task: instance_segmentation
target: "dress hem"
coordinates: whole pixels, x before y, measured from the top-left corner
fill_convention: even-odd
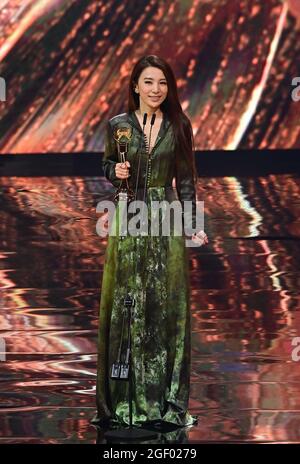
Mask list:
[[[157,429],[171,428],[177,428],[190,427],[194,426],[198,424],[198,416],[187,413],[188,417],[192,420],[188,421],[183,421],[179,417],[177,422],[174,422],[160,418],[142,421],[133,421],[132,426],[136,427],[136,426],[148,428],[149,427]],[[119,420],[113,417],[99,417],[97,413],[91,420],[91,424],[101,428],[122,427],[130,426],[129,422],[123,420]]]

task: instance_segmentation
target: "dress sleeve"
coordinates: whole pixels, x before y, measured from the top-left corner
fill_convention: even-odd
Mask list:
[[[116,177],[115,170],[115,166],[118,161],[119,163],[118,154],[118,149],[116,141],[114,140],[112,128],[110,122],[108,121],[106,126],[104,143],[105,147],[103,156],[102,161],[102,166],[105,177],[116,187],[119,187],[121,180]]]
[[[178,160],[176,164],[175,173],[177,194],[182,206],[184,224],[182,225],[186,227],[187,234],[190,228],[196,229],[196,186],[194,177],[192,169],[188,161],[186,156],[179,154]],[[187,132],[187,138],[190,149],[193,154],[192,142],[191,139]],[[192,203],[190,208],[186,210],[187,207],[184,206],[184,201],[188,201]]]

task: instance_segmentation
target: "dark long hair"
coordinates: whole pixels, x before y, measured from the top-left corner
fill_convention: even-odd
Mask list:
[[[156,67],[162,70],[167,81],[168,89],[166,98],[161,105],[162,112],[167,114],[172,124],[175,138],[176,162],[176,169],[179,164],[179,157],[185,156],[192,173],[195,185],[197,182],[197,174],[193,152],[194,150],[194,140],[192,128],[189,118],[184,114],[179,100],[176,80],[172,69],[168,63],[163,59],[155,55],[148,55],[143,57],[135,64],[130,77],[128,103],[128,111],[134,111],[139,108],[139,96],[134,90],[135,86],[138,82],[139,77],[143,70],[150,66]]]

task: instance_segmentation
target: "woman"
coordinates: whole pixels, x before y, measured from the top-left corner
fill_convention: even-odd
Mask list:
[[[153,236],[109,236],[106,252],[101,294],[98,348],[98,362],[96,395],[98,412],[92,422],[100,425],[129,424],[128,395],[129,381],[111,378],[111,370],[118,357],[122,332],[124,297],[129,293],[134,299],[134,315],[131,326],[132,372],[132,401],[133,421],[134,425],[155,421],[163,421],[182,426],[192,425],[197,419],[188,412],[190,373],[190,308],[189,297],[188,256],[183,235],[174,235],[174,222],[170,234]],[[190,121],[184,114],[178,99],[176,82],[172,69],[164,60],[154,55],[149,55],[139,60],[133,68],[129,85],[129,111],[111,118],[107,124],[103,165],[106,178],[116,187],[127,182],[130,189],[135,192],[135,199],[145,200],[150,212],[152,200],[181,201],[188,200],[192,202],[192,223],[194,228],[196,211],[196,172],[193,154],[193,136]],[[125,126],[132,128],[125,164],[118,157],[118,141],[114,138],[117,129]],[[201,231],[193,238],[201,244],[208,242],[206,234]],[[156,117],[150,133],[150,119],[155,112]],[[147,112],[147,121],[143,131],[143,116]],[[162,210],[159,217],[160,223],[166,219]],[[174,176],[176,180],[176,190],[171,186]],[[126,335],[122,350],[126,354]]]

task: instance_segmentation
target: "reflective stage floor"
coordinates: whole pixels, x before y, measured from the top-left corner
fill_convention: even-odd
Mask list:
[[[260,177],[231,177],[203,178],[199,180],[198,199],[205,201],[205,230],[209,237],[209,245],[189,249],[190,259],[192,310],[192,364],[190,412],[199,416],[198,426],[158,435],[158,442],[300,442],[300,352],[296,345],[300,332],[300,247],[300,184],[299,177],[285,174]],[[106,241],[96,234],[96,225],[99,215],[96,211],[97,202],[109,197],[112,191],[111,186],[103,177],[2,177],[0,181],[1,221],[0,232],[0,345],[0,443],[106,443],[103,433],[89,423],[95,412],[96,348],[100,288]]]

